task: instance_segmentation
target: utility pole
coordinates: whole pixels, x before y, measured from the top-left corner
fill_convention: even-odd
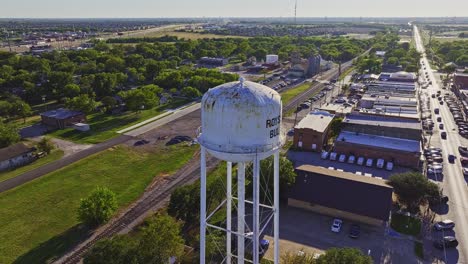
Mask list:
[[[294,24],[297,24],[297,0],[295,1],[294,16]]]

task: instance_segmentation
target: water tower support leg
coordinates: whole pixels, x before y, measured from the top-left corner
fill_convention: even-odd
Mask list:
[[[201,154],[200,158],[201,160],[200,185],[201,189],[200,194],[200,220],[201,218],[200,225],[200,264],[205,264],[205,251],[206,243],[205,238],[206,240],[206,150],[202,145],[201,150]]]
[[[239,162],[238,165],[238,200],[237,225],[237,229],[239,234],[245,234],[245,162]],[[237,264],[244,264],[244,258],[245,238],[242,236],[237,236]]]
[[[259,217],[260,213],[259,209],[260,191],[259,185],[260,171],[260,159],[256,158],[253,165],[253,199],[253,237],[252,235],[253,243],[252,242],[253,248],[252,252],[253,256],[253,264],[259,264]]]
[[[274,153],[274,264],[279,264],[279,210],[279,151],[278,151]]]
[[[231,242],[232,244],[231,235],[231,230],[232,226],[231,223],[232,219],[231,215],[232,209],[232,162],[227,162],[227,195],[226,193],[227,199],[226,203],[227,213],[227,218],[226,227],[227,231],[226,236],[226,264],[231,264]]]

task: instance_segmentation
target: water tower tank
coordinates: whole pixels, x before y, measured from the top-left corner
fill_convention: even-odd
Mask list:
[[[211,89],[204,94],[201,104],[201,118],[202,122],[201,133],[198,140],[211,154],[220,159],[235,162],[239,162],[252,161],[255,157],[262,159],[270,155],[282,145],[283,140],[283,136],[280,132],[282,107],[280,95],[272,89],[266,86],[254,82],[244,81],[241,77],[240,81],[227,83]]]

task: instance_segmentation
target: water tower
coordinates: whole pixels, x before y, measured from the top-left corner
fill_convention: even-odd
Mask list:
[[[201,146],[200,240],[200,263],[204,264],[206,260],[206,231],[208,227],[224,232],[226,236],[226,241],[223,263],[229,264],[233,262],[241,264],[250,262],[256,264],[260,261],[260,236],[273,219],[274,255],[274,263],[279,264],[279,151],[283,142],[283,136],[280,132],[282,111],[281,97],[277,92],[268,87],[255,83],[246,81],[242,77],[239,81],[227,83],[211,89],[203,96],[201,104],[201,115],[202,125],[198,140]],[[206,152],[217,158],[227,162],[226,191],[226,199],[217,207],[226,206],[227,217],[225,226],[218,226],[208,223],[209,218],[214,214],[212,212],[207,215],[206,198]],[[274,155],[273,201],[271,205],[260,203],[260,161]],[[247,166],[252,167],[252,201],[246,200],[245,180]],[[237,197],[232,192],[232,169],[233,163],[237,163]],[[271,215],[260,222],[260,215],[266,209],[271,210]],[[235,200],[238,207],[235,211],[237,222],[234,227],[232,211]],[[246,222],[246,203],[252,214]],[[246,253],[250,253],[253,259],[246,259]],[[252,247],[246,248],[246,242],[251,242]],[[238,245],[232,245],[234,237]]]

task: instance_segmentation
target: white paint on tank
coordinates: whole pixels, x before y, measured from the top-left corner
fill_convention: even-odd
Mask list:
[[[270,155],[282,145],[284,136],[281,132],[281,119],[282,109],[281,98],[279,94],[271,88],[257,83],[246,81],[241,78],[240,81],[227,83],[213,88],[206,92],[202,99],[201,106],[201,116],[202,122],[201,133],[198,140],[211,154],[220,159],[234,162],[249,161],[256,157],[262,159]]]

